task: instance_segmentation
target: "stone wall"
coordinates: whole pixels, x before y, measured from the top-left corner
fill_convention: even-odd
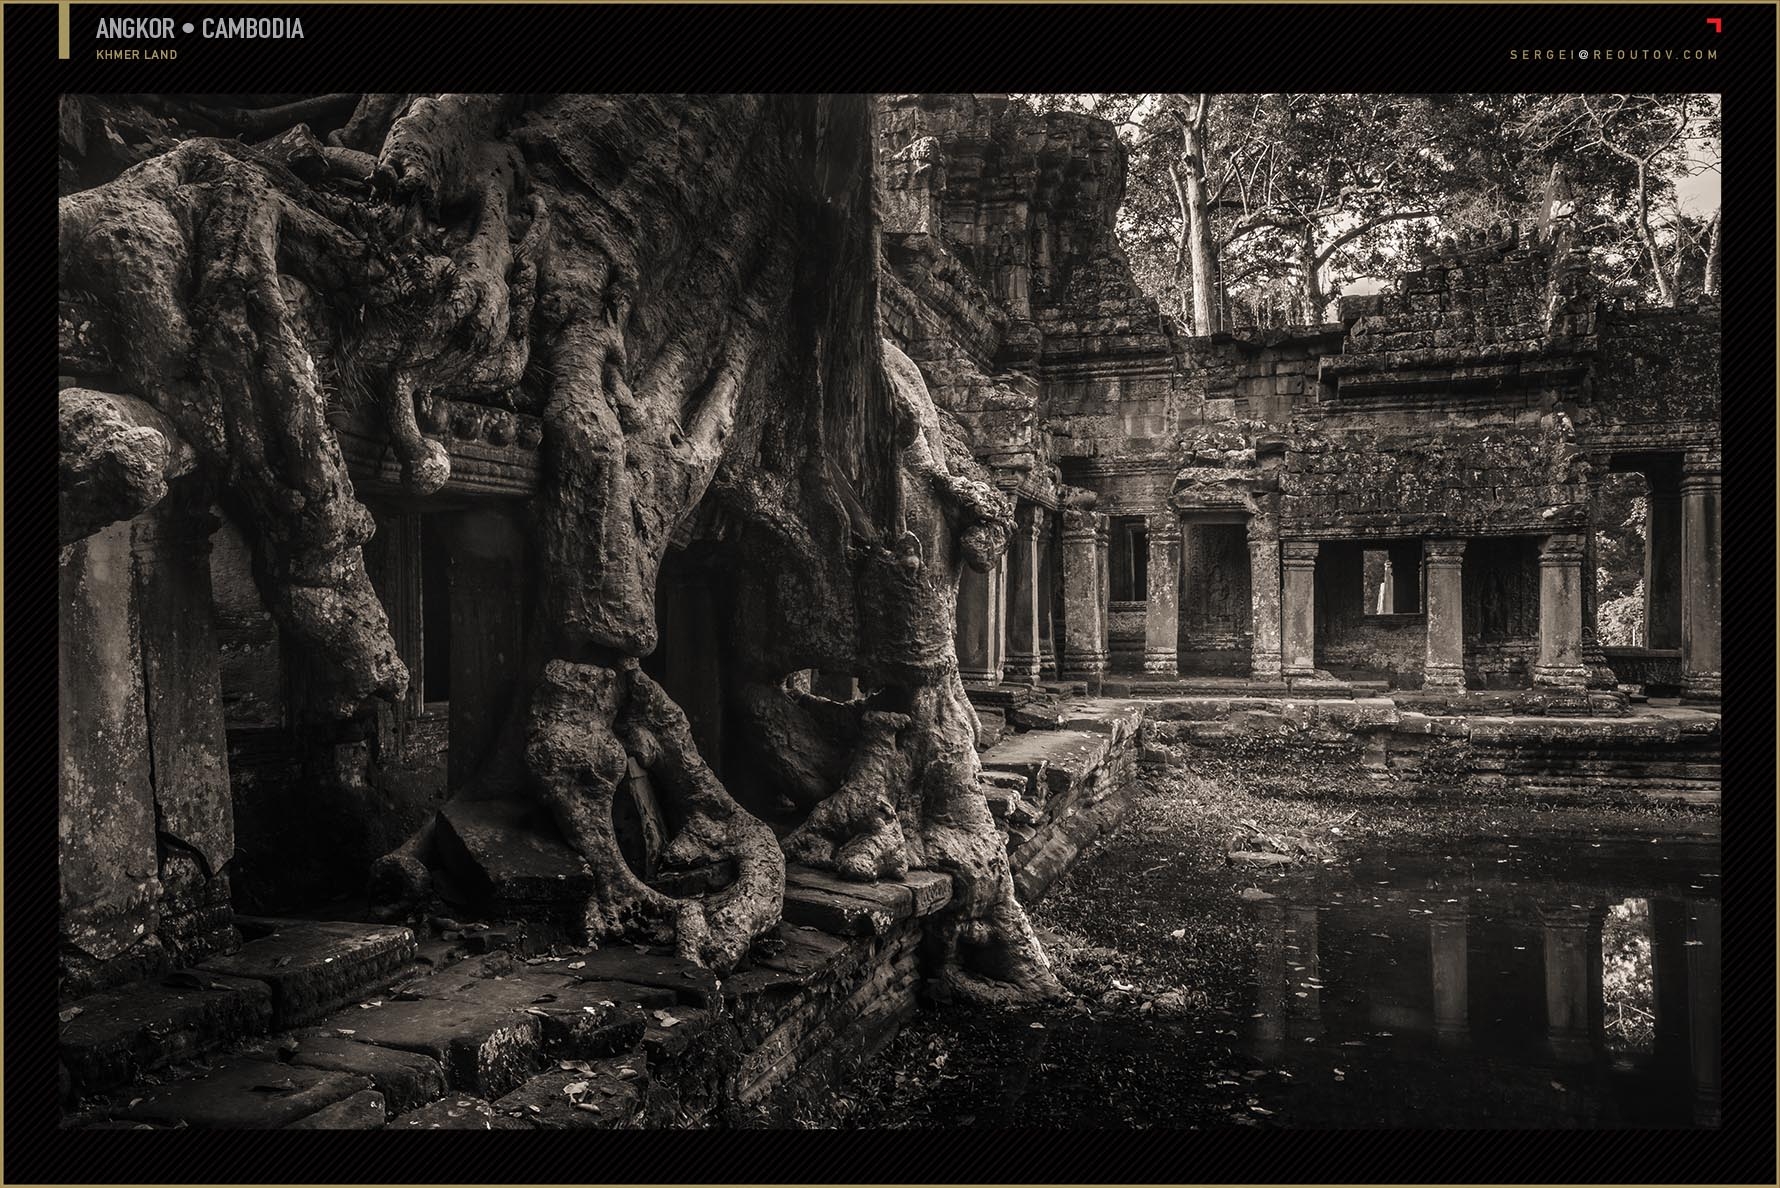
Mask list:
[[[1387,796],[1439,797],[1507,794],[1533,801],[1585,798],[1651,803],[1718,804],[1721,728],[1718,714],[1689,709],[1646,709],[1631,716],[1551,715],[1523,694],[1477,695],[1452,699],[1408,692],[1390,697],[1332,700],[1244,697],[1171,698],[1145,702],[1140,758],[1145,765],[1195,767],[1206,772],[1232,763],[1264,787],[1270,770],[1278,773],[1282,792],[1297,794],[1314,787],[1351,787],[1355,777]]]

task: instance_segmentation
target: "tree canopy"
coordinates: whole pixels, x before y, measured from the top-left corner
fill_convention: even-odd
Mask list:
[[[1680,185],[1719,166],[1719,102],[1711,95],[1148,94],[1027,95],[1040,109],[1079,109],[1112,120],[1131,155],[1120,233],[1140,283],[1191,333],[1206,333],[1238,324],[1316,323],[1332,315],[1332,301],[1359,281],[1387,277],[1445,237],[1534,221],[1543,231],[1558,224],[1573,246],[1587,249],[1610,292],[1669,306],[1718,292],[1719,213],[1691,208]]]

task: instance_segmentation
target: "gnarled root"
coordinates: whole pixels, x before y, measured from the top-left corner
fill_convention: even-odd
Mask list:
[[[782,915],[785,861],[772,829],[746,812],[732,799],[698,753],[685,714],[632,659],[621,665],[630,697],[618,727],[631,752],[653,779],[657,788],[678,799],[686,813],[685,823],[662,851],[664,864],[689,867],[727,857],[736,861],[737,877],[728,887],[701,899],[684,901],[680,912],[678,946],[682,956],[721,971],[735,967],[755,939],[775,926]]]
[[[612,808],[613,797],[627,770],[626,750],[612,730],[624,691],[619,674],[607,667],[551,660],[534,695],[526,751],[527,765],[539,792],[569,844],[582,855],[594,875],[596,891],[586,923],[590,936],[643,938],[666,942],[672,935],[676,911],[673,901],[644,884],[626,863],[618,846]]]
[[[557,660],[549,662],[535,697],[526,755],[532,776],[568,842],[583,855],[595,877],[596,895],[586,924],[593,935],[675,943],[682,957],[727,972],[743,958],[754,939],[776,925],[782,909],[784,860],[771,829],[736,805],[698,754],[684,712],[630,659],[617,669]],[[678,803],[685,821],[661,855],[668,865],[691,866],[726,858],[735,860],[738,875],[731,885],[709,896],[680,900],[656,892],[635,875],[620,853],[611,804],[632,757],[649,774],[657,790]]]
[[[868,710],[863,716],[863,737],[847,776],[836,793],[818,805],[807,820],[782,842],[787,857],[816,867],[832,869],[845,877],[865,882],[884,877],[901,878],[909,869],[908,846],[898,812],[899,793],[911,783],[912,770],[897,740],[898,732],[911,725],[907,715]]]

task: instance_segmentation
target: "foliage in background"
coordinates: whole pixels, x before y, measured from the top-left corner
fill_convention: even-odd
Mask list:
[[[1237,326],[1316,323],[1333,315],[1333,301],[1361,281],[1368,290],[1450,236],[1502,233],[1511,221],[1563,228],[1573,246],[1587,248],[1605,286],[1615,295],[1669,306],[1717,292],[1720,270],[1719,216],[1685,210],[1677,195],[1678,180],[1718,168],[1719,106],[1716,97],[1695,95],[1426,95],[1288,94],[1150,94],[1024,95],[1036,108],[1085,111],[1113,121],[1130,153],[1129,178],[1119,231],[1139,282],[1186,331],[1201,334]]]

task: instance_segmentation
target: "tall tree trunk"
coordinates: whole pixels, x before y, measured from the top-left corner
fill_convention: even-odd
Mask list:
[[[1322,258],[1316,250],[1311,228],[1306,226],[1302,232],[1299,244],[1301,280],[1300,295],[1303,306],[1301,318],[1305,323],[1320,323],[1323,319],[1323,311],[1327,300],[1321,282]]]
[[[1648,166],[1640,161],[1637,167],[1637,182],[1635,192],[1636,225],[1639,237],[1649,259],[1652,277],[1656,287],[1660,304],[1672,307],[1675,303],[1675,289],[1666,273],[1663,261],[1649,221]]]
[[[1714,213],[1708,233],[1707,252],[1702,289],[1703,296],[1718,297],[1721,281],[1721,231],[1722,209]]]
[[[1206,174],[1205,132],[1211,98],[1209,94],[1201,93],[1196,96],[1193,114],[1183,125],[1185,165],[1185,200],[1188,216],[1187,234],[1192,267],[1194,321],[1197,334],[1209,334],[1217,331],[1217,307],[1213,287],[1213,258],[1205,190]]]

